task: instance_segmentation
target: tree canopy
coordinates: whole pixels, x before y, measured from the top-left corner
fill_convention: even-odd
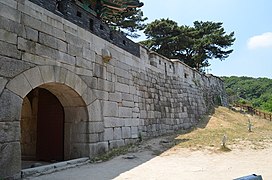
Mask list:
[[[191,67],[203,71],[203,68],[210,66],[209,59],[217,59],[222,60],[226,59],[233,50],[228,48],[233,44],[235,40],[234,36],[234,32],[227,34],[222,26],[224,24],[220,22],[216,22],[206,21],[208,22],[196,21],[194,22],[192,27],[184,25],[180,26],[174,21],[169,19],[159,19],[161,20],[156,20],[148,24],[144,32],[148,39],[139,43],[143,44],[152,50],[157,52],[171,59],[178,59],[182,61]]]
[[[85,10],[91,13],[106,23],[113,29],[120,31],[121,31],[126,35],[135,38],[139,36],[137,33],[138,30],[143,30],[145,27],[144,21],[148,19],[147,18],[143,16],[143,12],[138,8],[141,8],[144,4],[138,0],[75,0],[76,4],[77,4]]]
[[[253,105],[253,106],[261,109],[264,110],[272,112],[272,79],[264,78],[241,77],[232,76],[230,77],[222,77],[222,80],[223,78],[226,89],[226,90],[230,98],[231,97],[235,96],[239,98],[237,100],[242,99]]]

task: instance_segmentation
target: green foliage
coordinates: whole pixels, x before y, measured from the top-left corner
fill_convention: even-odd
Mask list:
[[[113,29],[118,30],[122,32],[126,35],[135,38],[139,37],[139,36],[136,32],[139,30],[143,30],[146,26],[143,22],[147,20],[147,18],[143,16],[143,13],[139,8],[143,6],[143,3],[138,0],[121,0],[115,1],[101,0],[97,0],[98,4],[101,4],[100,13],[98,13],[101,19],[105,22]]]
[[[176,22],[169,19],[160,19],[148,24],[144,32],[147,36],[147,40],[140,42],[152,50],[157,52],[169,58],[174,59],[178,59],[182,61],[191,67],[201,70],[205,67],[211,66],[208,61],[212,59],[218,59],[223,60],[228,57],[233,50],[226,50],[232,45],[235,40],[234,36],[234,32],[227,34],[222,26],[224,24],[220,22],[209,22],[195,21],[193,27],[185,26],[186,25],[179,26]]]
[[[272,112],[272,79],[265,78],[261,78],[241,77],[232,76],[230,77],[222,77],[223,81],[224,80],[227,93],[230,96],[236,96],[243,101],[251,103],[253,106],[261,109],[267,111]]]
[[[140,9],[132,8],[130,10],[122,12],[117,16],[111,16],[103,18],[104,21],[113,29],[120,31],[121,31],[126,35],[135,38],[139,37],[139,33],[138,35],[136,31],[143,30],[146,26],[143,22],[147,20],[147,18],[143,16],[143,12]]]

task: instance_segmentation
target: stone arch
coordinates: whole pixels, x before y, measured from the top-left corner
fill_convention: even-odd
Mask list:
[[[87,136],[87,122],[89,118],[88,110],[87,106],[88,98],[88,88],[86,84],[79,76],[72,72],[64,68],[56,66],[37,66],[26,71],[18,75],[8,82],[6,88],[13,93],[23,99],[23,102],[19,108],[20,113],[21,112],[23,104],[29,104],[26,96],[32,91],[37,88],[45,89],[49,91],[54,95],[55,95],[62,105],[64,110],[65,117],[64,122],[64,149],[65,147],[64,155],[64,159],[69,159],[87,156],[89,155],[87,141],[88,143]],[[23,117],[18,113],[20,117],[15,118],[19,120]]]

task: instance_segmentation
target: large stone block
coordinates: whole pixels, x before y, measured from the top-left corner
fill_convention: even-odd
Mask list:
[[[83,58],[77,56],[76,59],[76,66],[81,67],[83,68],[92,70],[93,66],[92,62],[89,61]]]
[[[113,138],[114,140],[118,140],[122,138],[122,132],[121,128],[114,128],[113,131]]]
[[[55,37],[40,32],[39,35],[39,42],[44,45],[48,46],[61,51],[63,52],[67,52],[67,43],[59,39],[58,39]]]
[[[25,34],[25,29],[23,25],[19,23],[8,19],[4,17],[0,16],[0,29],[3,29],[10,32],[17,34],[18,36],[25,37],[26,33]]]
[[[83,54],[83,47],[80,47],[72,44],[68,44],[68,53],[73,56],[77,56],[78,59],[78,57],[82,58]]]
[[[114,92],[114,83],[111,82],[100,78],[98,78],[98,85],[97,89],[109,92]]]
[[[82,80],[86,83],[88,87],[93,89],[97,89],[97,87],[98,79],[95,77],[85,76],[81,76]]]
[[[20,74],[20,75],[15,77],[15,78],[8,82],[7,86],[6,87],[6,88],[15,93],[21,97],[24,98],[32,89],[32,88],[28,81],[24,75],[25,74]]]
[[[19,1],[17,9],[23,13],[38,19],[41,20],[42,20],[45,15],[44,14],[45,9],[43,9],[40,7],[39,6],[33,7],[28,6],[25,2],[24,0],[24,4],[21,0],[21,2]]]
[[[112,140],[113,140],[113,128],[105,128],[104,131],[104,139],[105,141]]]
[[[17,4],[16,0],[3,0],[0,2],[15,9],[17,8]]]
[[[120,102],[122,101],[122,97],[121,93],[117,92],[113,93],[109,93],[109,101]]]
[[[97,143],[89,144],[89,157],[92,158],[95,156],[101,155],[108,151],[109,150],[108,143],[109,142],[99,142]]]
[[[40,56],[52,59],[56,59],[55,60],[59,58],[59,53],[58,51],[54,49],[40,44],[36,44],[36,54]]]
[[[107,71],[106,73],[106,67],[105,67],[99,64],[95,63],[94,62],[93,69],[93,76],[96,77],[104,79],[106,78]]]
[[[95,52],[91,50],[84,47],[83,48],[83,58],[87,59],[93,62],[95,61]]]
[[[24,14],[22,14],[22,20],[21,18],[22,25],[25,25],[37,30],[41,30],[42,22],[39,20],[28,15]]]
[[[9,42],[7,43],[16,44],[17,42],[17,34],[1,29],[0,30],[0,41]]]
[[[30,84],[33,89],[42,84],[43,84],[43,79],[41,73],[39,69],[39,67],[34,67],[36,68],[33,68],[29,70],[24,72],[24,74]]]
[[[21,17],[21,13],[14,8],[11,7],[6,5],[1,2],[0,3],[0,16],[4,17],[13,21],[19,22],[20,24]]]
[[[99,100],[97,100],[95,101],[88,106],[88,112],[90,121],[101,121],[103,120],[102,109],[101,101]]]
[[[124,140],[111,140],[113,141],[109,141],[109,145],[110,147],[109,148],[111,149],[118,148],[125,145],[125,144]]]
[[[131,127],[131,137],[134,138],[138,138],[139,134],[138,127]]]
[[[132,118],[133,114],[132,112],[132,108],[123,107],[119,107],[119,117],[125,117],[123,118],[130,117]]]
[[[126,70],[121,69],[116,67],[115,69],[115,73],[116,75],[121,77],[128,78],[129,76],[129,72]]]
[[[97,98],[95,99],[106,100],[107,102],[108,98],[108,92],[99,90],[92,90],[93,95]]]
[[[108,117],[117,117],[118,115],[118,106],[117,102],[105,101],[103,103],[103,116]]]
[[[116,82],[115,85],[115,90],[119,92],[129,93],[129,85]]]
[[[48,23],[42,22],[41,27],[40,26],[39,31],[44,32],[47,34],[48,34],[64,41],[66,41],[65,33],[66,34],[63,30],[62,30],[49,25]]]
[[[65,32],[66,41],[70,44],[80,47],[90,47],[90,43],[89,43],[86,41],[82,39],[78,36],[72,35],[74,34],[66,33]]]
[[[44,83],[53,82],[55,82],[55,78],[54,74],[55,75],[54,71],[54,67],[52,66],[42,66],[40,67],[39,67]]]
[[[18,59],[21,59],[21,52],[18,50],[16,45],[1,41],[0,42],[0,55],[2,55]]]
[[[20,133],[20,125],[19,121],[15,121],[17,122],[0,122],[0,143],[10,142],[19,141]]]
[[[26,52],[33,54],[37,53],[36,52],[36,42],[35,42],[28,40],[27,40],[23,38],[19,37],[18,40],[18,49],[23,51]]]
[[[20,143],[18,142],[12,142],[8,143],[0,144],[0,174],[1,178],[8,178],[13,179],[14,175],[19,174],[21,170],[21,158]]]
[[[131,128],[129,127],[122,127],[122,138],[124,139],[131,138]]]
[[[54,74],[56,82],[63,83],[65,83],[66,77],[68,71],[67,69],[56,66],[54,66]]]
[[[104,123],[105,127],[113,127],[111,128],[117,127],[121,127],[125,125],[125,123],[124,119],[120,118],[106,117],[104,117]]]
[[[104,131],[104,126],[103,122],[88,122],[87,130],[88,132],[86,133],[100,133]]]

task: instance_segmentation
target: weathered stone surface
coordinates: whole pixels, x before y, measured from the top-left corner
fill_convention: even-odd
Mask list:
[[[1,1],[0,3],[0,8],[1,16],[2,16],[13,21],[15,21],[20,22],[21,18],[21,13],[14,8],[11,7],[4,4],[3,5]]]
[[[114,140],[118,140],[122,138],[122,132],[121,128],[114,128],[113,131],[113,138]]]
[[[124,84],[120,83],[117,83],[116,81],[115,86],[115,90],[119,92],[129,93],[129,85]]]
[[[100,78],[98,78],[98,87],[96,87],[100,90],[106,91],[109,92],[114,92],[115,86],[114,87],[114,83],[111,82]]]
[[[125,145],[125,144],[124,140],[111,140],[113,141],[109,141],[109,148],[112,149],[120,147]]]
[[[82,39],[76,36],[69,33],[66,33],[66,41],[70,44],[80,47],[90,47],[90,44],[86,41],[85,41]]]
[[[21,57],[21,52],[19,51],[18,50],[16,45],[8,43],[1,41],[0,42],[0,55],[2,55],[18,59],[22,58]]]
[[[133,114],[132,113],[132,108],[123,107],[119,107],[119,117],[125,117],[123,118],[130,117],[132,118]]]
[[[83,47],[79,47],[75,45],[69,44],[68,45],[68,53],[73,56],[81,57],[82,59],[83,53]]]
[[[24,74],[30,84],[33,89],[42,84],[43,84],[44,81],[43,80],[39,67],[34,67],[36,68],[33,68],[24,72]]]
[[[125,123],[124,119],[120,118],[108,117],[104,117],[104,126],[107,127],[113,127],[111,128],[117,127],[121,127],[125,125]]]
[[[0,16],[0,29],[3,29],[10,32],[15,33],[19,36],[24,37],[25,37],[25,29],[23,25],[19,23],[8,19],[4,17]]]
[[[129,127],[122,127],[122,138],[124,139],[131,138],[131,128]]]
[[[24,75],[25,74],[21,74],[17,76],[10,81],[8,83],[6,87],[11,91],[15,93],[21,97],[22,98],[24,98],[32,89],[31,85],[29,83]]]
[[[83,58],[77,56],[76,59],[76,66],[92,70],[93,66],[92,62],[89,61]]]
[[[105,67],[100,65],[96,63],[94,63],[93,68],[93,76],[96,77],[104,79],[106,78],[106,72],[107,74],[106,69]]]
[[[39,67],[42,78],[44,82],[44,83],[55,82],[55,78],[54,74],[55,75],[54,71],[54,67],[52,66],[43,66]]]
[[[90,144],[89,147],[89,157],[91,157],[91,158],[98,155],[102,155],[103,154],[109,150],[108,143],[109,142],[98,142],[100,143]]]
[[[19,141],[20,134],[20,130],[19,125],[20,127],[20,122],[18,121],[14,122],[0,122],[0,145],[1,143],[10,142]]]
[[[38,40],[38,31],[26,26],[25,28],[26,32],[26,38],[29,40],[33,40],[31,41],[37,42]]]
[[[118,104],[115,102],[108,101],[104,101],[103,104],[103,116],[108,117],[117,117],[118,115]]]
[[[0,77],[0,95],[4,89],[6,84],[8,81],[8,80],[2,77]]]
[[[35,42],[28,40],[27,40],[23,38],[19,37],[18,40],[18,49],[23,51],[29,53],[35,54],[36,52],[36,42]]]
[[[22,103],[22,99],[18,96],[8,90],[4,90],[0,97],[0,121],[18,121],[20,117],[20,112]]]
[[[89,122],[87,128],[88,126],[88,132],[91,133],[100,133],[104,131],[104,126],[103,122]]]
[[[101,101],[99,100],[94,101],[92,104],[91,103],[88,107],[88,109],[89,117],[90,121],[101,121],[103,120],[102,109]]]
[[[63,83],[65,82],[67,73],[68,70],[64,68],[59,68],[61,67],[54,66],[54,74],[56,82]]]
[[[67,52],[67,43],[61,40],[56,38],[56,37],[51,36],[44,33],[39,33],[39,41],[40,43],[53,48],[59,50],[63,52]]]
[[[96,61],[95,60],[95,52],[91,50],[84,47],[83,50],[83,58],[90,60],[92,62]]]
[[[1,178],[6,178],[10,177],[12,180],[12,177],[18,173],[20,173],[21,167],[21,160],[20,143],[18,142],[10,142],[8,143],[0,143],[0,154],[1,152],[0,161],[0,172]]]
[[[139,134],[138,127],[131,127],[131,137],[134,138],[138,138]]]
[[[121,93],[117,92],[113,93],[109,93],[109,100],[112,101],[117,102],[121,102],[122,101],[122,97]]]
[[[104,131],[104,139],[105,141],[112,140],[113,140],[113,128],[105,128]]]
[[[16,44],[17,42],[17,34],[1,29],[0,30],[0,41],[4,41],[12,44]]]

